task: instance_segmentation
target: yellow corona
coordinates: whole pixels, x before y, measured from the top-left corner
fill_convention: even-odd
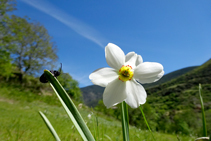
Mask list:
[[[128,65],[126,66],[123,65],[119,70],[119,80],[121,80],[123,82],[127,81],[132,79],[133,75],[132,67]]]

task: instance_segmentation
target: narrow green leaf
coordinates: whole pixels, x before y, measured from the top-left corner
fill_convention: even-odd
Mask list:
[[[80,127],[78,123],[71,112],[70,111],[61,98],[55,89],[52,84],[50,84],[53,89],[55,92],[60,101],[68,115],[72,121],[78,131],[83,139],[83,140],[87,141],[87,139],[85,135]]]
[[[127,104],[124,102],[122,102],[121,105],[121,111],[122,125],[123,139],[123,141],[129,141],[129,124],[128,109]]]
[[[46,125],[54,137],[56,141],[60,141],[60,139],[55,130],[48,119],[47,118],[40,110],[39,113]]]
[[[95,140],[92,135],[86,124],[80,114],[76,107],[64,89],[58,81],[52,74],[52,73],[47,70],[44,71],[46,77],[51,84],[51,85],[59,99],[67,113],[73,122],[78,131],[83,139],[83,140],[88,141],[93,141]]]
[[[201,84],[199,84],[199,95],[201,104],[202,116],[203,130],[203,136],[206,137],[207,137],[207,131],[206,124],[206,120],[205,116],[204,107],[202,95],[201,91],[202,89]]]
[[[154,136],[147,121],[145,117],[145,115],[143,111],[141,106],[139,106],[141,111],[146,124],[154,140],[155,140]]]

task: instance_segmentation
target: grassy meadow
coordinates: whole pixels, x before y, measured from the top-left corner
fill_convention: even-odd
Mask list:
[[[54,139],[50,132],[37,111],[41,111],[45,114],[52,124],[57,132],[59,136],[62,141],[80,141],[82,140],[78,132],[74,127],[72,123],[57,99],[53,94],[52,96],[46,95],[47,96],[35,94],[27,90],[17,87],[7,85],[0,83],[2,87],[0,89],[0,140],[3,141],[50,141]],[[101,113],[97,113],[93,111],[87,107],[83,105],[79,110],[91,131],[97,140],[102,141],[122,141],[122,133],[121,122],[116,120]],[[142,130],[131,126],[130,129],[130,141],[149,141],[153,140],[153,139],[149,131]],[[178,141],[177,135],[181,141],[193,141],[195,137],[186,136],[171,134],[160,133],[154,132],[154,135],[157,141]],[[89,119],[87,114],[92,114],[92,117]],[[80,103],[76,103],[77,106]]]

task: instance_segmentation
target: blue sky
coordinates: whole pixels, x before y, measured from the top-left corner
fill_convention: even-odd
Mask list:
[[[161,63],[164,67],[165,74],[186,67],[200,65],[211,58],[211,0],[205,0],[201,1],[197,0],[136,0],[132,1],[124,0],[84,0],[78,1],[60,0],[17,0],[17,10],[12,13],[21,17],[26,16],[30,17],[32,21],[40,22],[46,28],[56,44],[58,49],[59,62],[63,63],[63,71],[68,73],[79,82],[79,87],[84,87],[92,84],[88,77],[90,73],[99,68],[108,66],[105,59],[104,47],[110,42],[120,46],[126,55],[129,51],[134,51],[142,56],[144,61],[155,62]]]

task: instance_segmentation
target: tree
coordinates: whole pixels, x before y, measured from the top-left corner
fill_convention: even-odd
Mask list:
[[[16,3],[15,0],[0,0],[0,16],[2,16],[6,14],[8,12],[15,10]]]
[[[12,67],[10,55],[8,52],[1,50],[0,51],[0,77],[2,77],[6,78],[7,81],[12,74]]]
[[[10,64],[15,65],[15,70],[14,74],[16,74],[22,82],[23,74],[37,74],[41,70],[42,70],[44,66],[49,66],[53,67],[55,62],[58,58],[56,54],[56,48],[55,44],[51,41],[52,39],[45,28],[37,22],[30,22],[30,19],[26,17],[22,18],[14,15],[9,16],[7,13],[11,11],[15,10],[16,0],[0,0],[0,52],[5,54],[4,61],[6,56],[8,59],[12,59]]]
[[[10,19],[7,13],[12,11],[15,10],[15,4],[16,6],[15,0],[0,0],[0,49],[2,49],[2,47],[10,41],[7,35],[7,30],[8,32],[7,25]]]
[[[12,67],[13,67],[11,63],[12,59],[11,60],[10,54],[9,52],[5,50],[4,46],[6,46],[10,41],[6,33],[7,33],[7,29],[6,26],[8,22],[10,19],[7,13],[12,11],[15,10],[15,4],[16,6],[15,0],[0,0],[0,76],[4,78],[6,78],[7,81],[12,74]]]
[[[10,42],[6,45],[5,46],[6,50],[10,53],[12,58],[13,58],[13,62],[17,67],[21,75],[20,74],[20,79],[22,79],[24,73],[25,74],[34,74],[38,72],[42,69],[43,66],[49,66],[49,65],[53,66],[53,64],[57,59],[58,58],[56,54],[56,47],[54,43],[50,41],[52,39],[45,28],[37,22],[36,23],[32,23],[28,22],[29,18],[23,18],[12,15],[10,19],[11,19],[7,25],[6,24],[8,30],[7,33],[6,37],[9,38]]]

